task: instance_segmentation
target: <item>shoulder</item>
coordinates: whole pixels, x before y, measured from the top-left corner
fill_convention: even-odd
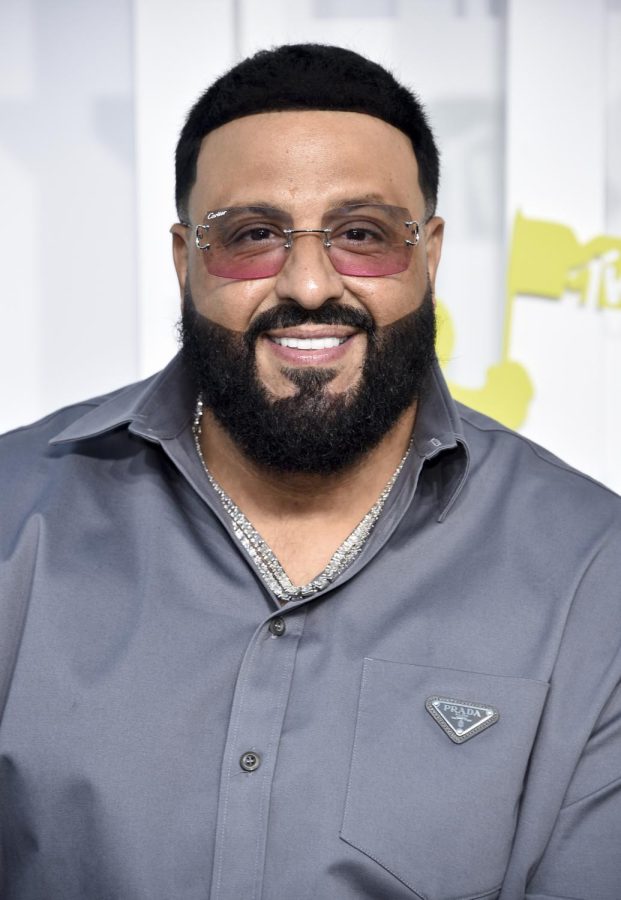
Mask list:
[[[129,396],[143,385],[145,381],[141,381],[122,386],[112,391],[76,402],[60,408],[35,421],[13,429],[0,435],[0,452],[8,453],[12,447],[23,446],[39,440],[50,440],[69,425],[77,421],[85,414],[113,399],[125,395]]]
[[[53,412],[34,423],[20,427],[0,436],[0,481],[2,485],[2,500],[0,504],[0,532],[5,536],[17,527],[18,531],[24,520],[43,509],[65,503],[72,492],[83,490],[85,480],[93,476],[93,464],[87,464],[86,449],[74,442],[54,443],[54,439],[70,430],[78,432],[85,429],[81,422],[91,422],[94,416],[100,416],[107,425],[101,431],[110,431],[120,450],[120,442],[127,442],[127,430],[119,427],[122,423],[130,421],[129,413],[134,405],[136,396],[140,396],[145,382],[139,382],[102,395],[69,405]]]
[[[494,455],[488,462],[494,461],[501,466],[517,465],[516,475],[539,478],[577,490],[584,489],[586,492],[609,497],[612,504],[621,503],[621,498],[614,491],[583,472],[575,468],[556,455],[527,437],[506,427],[495,420],[459,403],[455,403],[463,428],[464,436],[473,453],[475,463],[488,454]]]
[[[149,378],[126,385],[112,391],[68,405],[52,412],[38,420],[0,435],[0,467],[4,468],[19,464],[25,458],[30,458],[34,455],[57,455],[50,443],[71,426],[75,425],[86,416],[101,408],[109,407],[108,421],[102,431],[129,420],[137,399],[143,395],[145,388],[151,384],[157,376],[150,376]]]
[[[19,463],[25,453],[29,455],[45,450],[52,439],[69,425],[77,421],[83,416],[104,402],[116,392],[88,399],[60,408],[33,422],[18,427],[0,435],[0,466],[6,471],[4,467]]]
[[[621,535],[621,498],[614,491],[570,465],[540,445],[494,420],[460,404],[456,405],[470,457],[470,487],[490,501],[497,515],[510,516],[519,521],[530,534],[538,533],[544,536],[552,532],[559,538],[596,541],[598,536],[604,533]]]

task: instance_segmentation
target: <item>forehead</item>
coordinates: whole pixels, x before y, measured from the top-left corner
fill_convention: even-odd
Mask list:
[[[410,140],[405,134],[382,120],[360,113],[312,110],[263,113],[237,119],[211,132],[203,141],[197,163],[197,178],[190,196],[190,211],[195,222],[210,208],[254,202],[266,202],[292,212],[322,210],[349,200],[367,197],[407,208],[415,215],[423,211],[424,203],[418,183],[418,166]]]

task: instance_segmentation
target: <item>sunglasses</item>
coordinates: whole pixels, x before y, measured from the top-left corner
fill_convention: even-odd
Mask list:
[[[412,248],[419,243],[419,223],[412,219],[407,209],[383,204],[353,204],[326,212],[322,220],[322,227],[314,229],[294,229],[290,215],[281,210],[265,206],[247,206],[209,211],[200,225],[181,222],[185,227],[194,228],[196,247],[206,253],[206,267],[211,275],[238,280],[267,278],[277,275],[283,267],[295,237],[313,235],[320,237],[335,270],[342,275],[378,277],[401,273],[409,267]]]

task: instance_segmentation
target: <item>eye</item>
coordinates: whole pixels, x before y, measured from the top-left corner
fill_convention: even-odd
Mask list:
[[[236,244],[234,245],[258,243],[269,244],[278,242],[283,240],[283,235],[278,229],[271,225],[267,224],[252,224],[228,230],[228,233],[222,233],[222,242],[227,245]]]
[[[346,240],[359,243],[372,241],[380,239],[380,235],[374,230],[369,227],[353,226],[355,227],[349,227],[342,235]]]
[[[355,249],[369,249],[383,245],[390,241],[385,229],[378,223],[361,220],[357,221],[346,221],[331,230],[331,241],[344,248]]]
[[[264,241],[269,239],[275,235],[268,227],[254,227],[256,228],[249,229],[241,233],[240,239],[252,241]]]

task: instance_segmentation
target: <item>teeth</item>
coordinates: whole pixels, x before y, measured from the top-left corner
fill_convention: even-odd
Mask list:
[[[273,341],[281,346],[290,348],[310,350],[318,350],[334,348],[345,342],[348,338],[342,338],[331,337],[327,338],[310,338],[306,339],[294,338],[272,338]]]

